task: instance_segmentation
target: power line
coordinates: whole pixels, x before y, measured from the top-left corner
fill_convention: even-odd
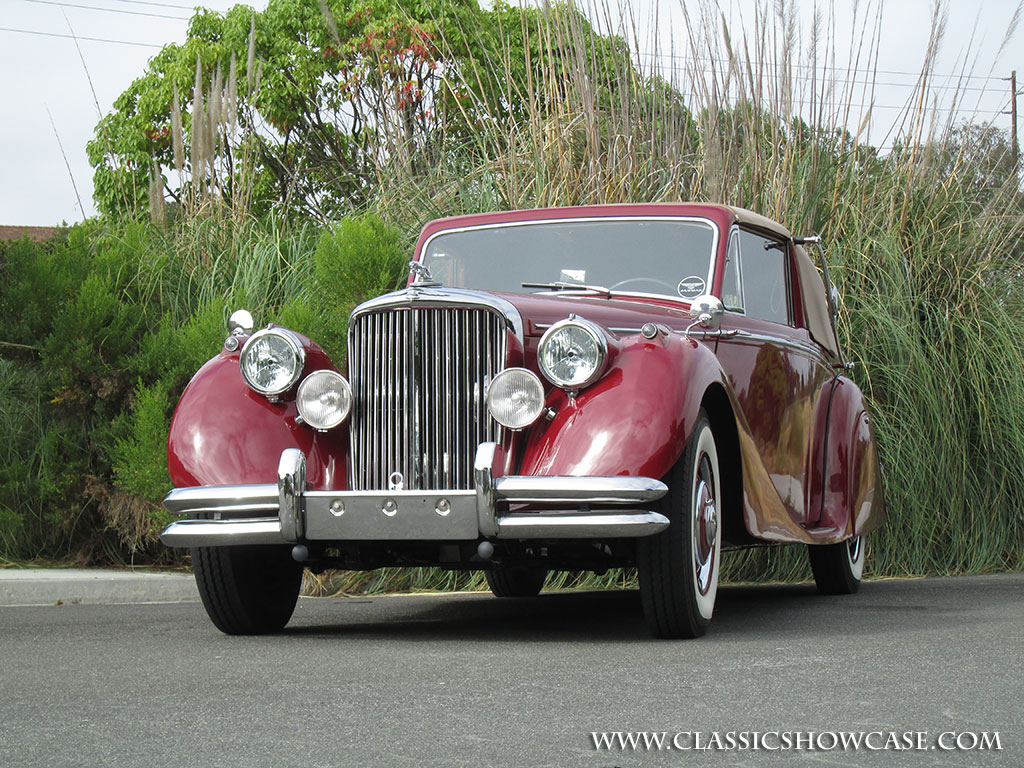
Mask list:
[[[187,21],[191,17],[176,16],[140,11],[135,11],[75,4],[60,2],[57,0],[23,0],[26,2],[71,8],[84,9],[112,13],[162,18],[168,19],[183,20]]]
[[[110,0],[114,2],[136,5],[162,7],[173,8],[187,10],[194,10],[198,5],[179,4],[156,2],[148,2],[145,0]]]
[[[824,71],[836,71],[841,73],[880,74],[902,76],[919,77],[921,73],[917,72],[894,70],[885,70],[835,66],[793,63],[789,66],[801,69],[814,69]],[[701,56],[695,57],[678,54],[660,53],[644,53],[640,55],[650,59],[663,59],[690,62],[711,62],[721,64],[729,64],[733,61],[726,58]],[[994,76],[947,74],[933,74],[932,77],[944,79],[968,79],[990,81],[1007,79]]]
[[[0,31],[28,34],[84,41],[118,44],[154,48],[160,48],[164,47],[163,45],[121,40],[98,38],[56,33],[0,27]]]
[[[877,88],[886,87],[919,89],[919,83],[907,82],[903,83],[854,79],[832,79],[825,82],[831,85],[849,85]],[[929,83],[926,87],[928,91],[947,90],[958,92],[994,93],[999,86],[995,85],[985,86],[937,85]],[[757,74],[764,79],[777,80],[786,79],[786,74],[777,72],[765,71]],[[711,70],[701,68],[700,72],[706,75],[713,74]],[[995,80],[1002,80],[1002,78],[991,78]]]

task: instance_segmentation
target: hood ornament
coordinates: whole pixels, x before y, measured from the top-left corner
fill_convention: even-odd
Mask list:
[[[408,265],[410,272],[410,276],[413,278],[410,287],[436,287],[442,284],[435,280],[432,276],[427,266],[417,261],[409,261]]]

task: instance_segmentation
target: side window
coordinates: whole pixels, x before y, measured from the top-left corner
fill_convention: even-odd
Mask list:
[[[730,238],[722,286],[722,299],[725,309],[742,312],[744,308],[740,274],[739,230],[733,229]]]
[[[745,313],[750,317],[781,323],[790,323],[790,310],[787,261],[788,248],[784,240],[767,237],[740,229],[739,238],[741,285]]]

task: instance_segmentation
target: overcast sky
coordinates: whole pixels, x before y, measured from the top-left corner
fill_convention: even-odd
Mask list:
[[[115,98],[145,70],[148,59],[166,43],[184,41],[191,4],[181,0],[0,0],[0,96],[4,105],[0,119],[0,225],[48,225],[74,222],[93,214],[91,170],[84,151],[100,114],[109,110]],[[972,46],[977,58],[971,69],[971,111],[978,120],[993,120],[998,127],[1009,128],[1009,117],[999,113],[1009,107],[1009,83],[999,80],[1019,68],[1024,80],[1024,64],[1019,33],[998,62],[992,56],[1003,39],[1018,0],[953,0],[937,73],[954,73],[965,50]],[[890,0],[884,7],[878,80],[887,84],[876,92],[876,120],[881,123],[903,104],[925,56],[932,0]],[[691,0],[661,0],[660,21],[663,39],[669,34],[681,44],[679,4]],[[727,15],[735,23],[749,18],[753,0],[722,0]],[[849,3],[835,0],[839,40],[848,38]],[[236,4],[230,0],[209,0],[202,5],[222,12]],[[641,21],[648,19],[651,0],[629,0],[637,6]],[[814,2],[798,2],[802,17],[809,18]],[[892,141],[877,131],[871,138],[877,145]],[[245,4],[262,10],[268,0],[257,0]],[[79,38],[80,56],[71,32]]]

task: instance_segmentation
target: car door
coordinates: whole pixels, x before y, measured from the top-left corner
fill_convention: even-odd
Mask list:
[[[822,398],[827,396],[834,373],[815,342],[798,321],[802,312],[789,239],[761,230],[733,227],[730,233],[721,291],[726,310],[717,347],[718,357],[734,391],[754,445],[770,483],[791,520],[801,526],[812,527],[820,515],[820,509],[810,509],[811,462],[816,414]]]

